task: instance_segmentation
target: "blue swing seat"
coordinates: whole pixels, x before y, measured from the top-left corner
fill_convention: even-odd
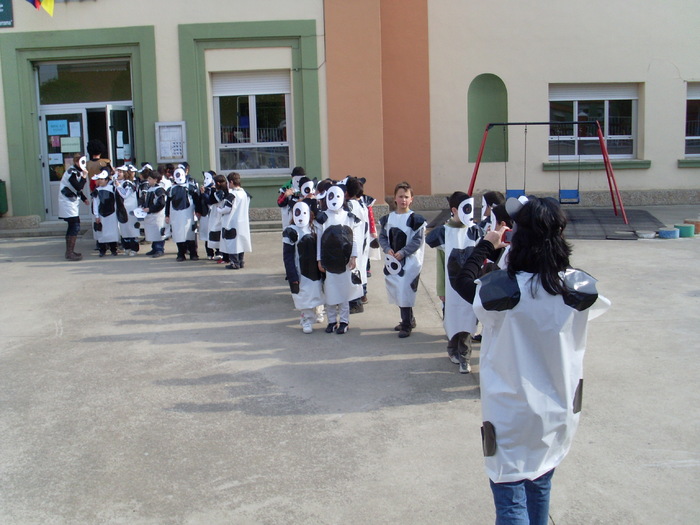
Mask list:
[[[562,204],[580,204],[580,195],[578,189],[559,189],[559,202]]]
[[[526,194],[524,189],[506,189],[506,199],[513,197],[513,198],[517,198]]]

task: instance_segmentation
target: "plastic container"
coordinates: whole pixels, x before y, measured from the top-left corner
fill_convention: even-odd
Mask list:
[[[663,228],[659,229],[659,238],[664,239],[678,239],[680,233],[678,229],[674,227],[675,228]]]
[[[692,224],[679,224],[673,226],[679,230],[679,237],[684,238],[694,237],[695,233],[695,226]]]

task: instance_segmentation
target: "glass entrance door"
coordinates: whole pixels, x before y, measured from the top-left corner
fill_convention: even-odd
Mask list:
[[[108,150],[115,168],[124,164],[135,163],[135,154],[133,148],[133,121],[132,108],[128,106],[106,105],[107,118],[108,138]]]
[[[74,154],[84,155],[86,144],[86,110],[74,109],[53,109],[42,111],[40,115],[42,138],[42,168],[43,174],[45,203],[47,219],[58,219],[58,196],[61,178],[65,172],[73,163]],[[89,215],[89,208],[81,203],[81,215]],[[86,188],[85,193],[89,192],[89,188]]]

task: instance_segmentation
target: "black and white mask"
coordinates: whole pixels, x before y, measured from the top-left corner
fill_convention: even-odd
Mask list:
[[[340,188],[336,186],[332,186],[327,192],[326,197],[326,203],[329,210],[336,211],[340,210],[342,208],[344,201],[344,192]]]
[[[293,207],[292,212],[294,224],[300,228],[303,228],[307,227],[310,221],[310,210],[308,204],[300,201],[296,203]]]

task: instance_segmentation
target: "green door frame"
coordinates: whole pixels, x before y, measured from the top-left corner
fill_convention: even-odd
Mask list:
[[[2,74],[6,126],[8,139],[8,151],[12,193],[13,215],[38,215],[44,219],[45,213],[40,155],[41,151],[34,62],[73,60],[98,60],[110,58],[127,58],[131,61],[132,79],[132,97],[134,105],[134,130],[136,151],[145,158],[153,158],[156,152],[154,126],[157,118],[156,58],[154,28],[150,26],[110,29],[98,29],[13,33],[0,35],[0,63]]]

